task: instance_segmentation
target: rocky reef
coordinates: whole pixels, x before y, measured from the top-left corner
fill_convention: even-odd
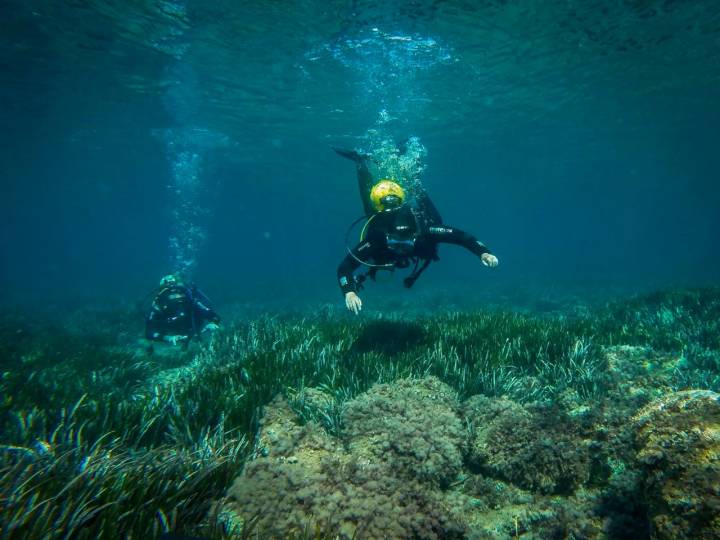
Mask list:
[[[603,529],[602,518],[594,513],[602,494],[590,486],[593,441],[584,437],[582,423],[570,417],[558,419],[558,409],[525,407],[502,397],[474,396],[461,403],[451,388],[433,377],[377,385],[347,403],[344,413],[344,429],[335,437],[314,422],[302,424],[298,415],[281,396],[266,407],[254,456],[228,491],[221,514],[228,521],[227,530],[238,530],[238,523],[252,523],[254,533],[262,537],[281,538],[316,531],[333,538],[476,538],[545,537],[567,531],[599,538]]]
[[[652,524],[653,536],[659,539],[694,538],[720,538],[720,394],[700,389],[670,393],[652,402],[639,411],[632,419],[635,435],[638,465],[643,474],[642,490]]]
[[[580,485],[586,484],[590,476],[590,453],[591,441],[584,438],[579,428],[562,409],[555,406],[535,407],[524,406],[504,398],[491,398],[481,395],[470,398],[465,404],[465,418],[474,427],[468,457],[468,465],[487,476],[504,480],[525,489],[544,494],[570,494]]]
[[[222,506],[226,529],[240,531],[239,523],[252,523],[253,533],[270,538],[307,535],[310,530],[331,538],[466,538],[470,539],[621,538],[715,538],[720,532],[720,451],[720,395],[708,390],[672,392],[666,387],[673,358],[661,358],[637,347],[608,348],[610,386],[607,399],[595,402],[581,401],[574,394],[554,403],[522,403],[500,396],[475,395],[461,401],[453,389],[433,376],[376,385],[345,403],[342,430],[332,435],[316,422],[305,423],[284,398],[278,397],[266,407],[253,458],[229,490]],[[323,407],[334,398],[317,389],[305,389],[313,398],[304,407]],[[635,369],[633,377],[612,377],[619,372]]]
[[[460,474],[465,440],[465,429],[459,415],[459,405],[453,390],[433,377],[418,381],[403,381],[390,385],[378,385],[348,403],[344,416],[346,427],[341,437],[331,437],[318,424],[310,423],[301,426],[297,415],[283,398],[276,398],[266,409],[258,442],[257,457],[251,461],[229,490],[224,515],[234,515],[247,522],[258,516],[252,526],[262,536],[282,538],[316,529],[331,537],[352,538],[463,538],[464,526],[445,490]]]

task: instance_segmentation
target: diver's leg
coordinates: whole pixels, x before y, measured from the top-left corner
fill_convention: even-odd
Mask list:
[[[358,186],[365,214],[368,215],[374,214],[376,211],[372,203],[370,196],[371,191],[374,184],[374,180],[364,160],[363,162],[358,162],[357,170]]]
[[[368,156],[361,154],[354,150],[349,150],[332,147],[340,155],[355,162],[357,170],[358,187],[363,206],[363,210],[367,216],[376,213],[370,198],[370,193],[374,184],[374,179],[368,167],[367,162]]]
[[[426,226],[435,225],[439,225],[443,223],[442,218],[437,208],[432,201],[424,188],[421,187],[416,199],[417,207],[426,222]]]

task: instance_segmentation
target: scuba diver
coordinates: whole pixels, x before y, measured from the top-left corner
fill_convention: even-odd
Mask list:
[[[186,347],[192,338],[201,335],[206,332],[213,332],[219,328],[220,318],[210,306],[209,300],[194,284],[186,285],[180,276],[171,273],[161,279],[159,289],[154,298],[150,311],[146,317],[146,338],[150,340],[168,343],[173,345],[182,344]]]
[[[368,276],[374,280],[378,271],[382,269],[391,270],[413,266],[411,273],[404,280],[404,287],[411,288],[430,263],[438,260],[438,243],[447,243],[463,246],[479,257],[483,265],[494,269],[498,264],[498,260],[484,244],[471,235],[458,229],[443,224],[440,214],[423,187],[418,187],[413,201],[408,201],[406,191],[395,179],[383,178],[376,182],[368,166],[369,156],[350,150],[333,148],[339,155],[356,162],[358,182],[365,215],[352,224],[347,235],[361,221],[365,221],[358,244],[353,248],[347,245],[348,254],[338,267],[337,276],[339,285],[345,298],[346,307],[356,315],[362,309],[362,302],[357,293]],[[360,266],[366,266],[370,269],[365,274],[353,275]]]

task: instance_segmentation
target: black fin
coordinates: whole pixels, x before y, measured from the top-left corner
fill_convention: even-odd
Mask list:
[[[357,163],[364,161],[367,156],[360,153],[354,150],[345,149],[336,147],[332,147],[335,152],[344,158],[349,159]]]

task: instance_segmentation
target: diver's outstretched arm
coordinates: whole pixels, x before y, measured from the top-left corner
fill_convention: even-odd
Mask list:
[[[459,229],[442,225],[443,226],[432,226],[428,228],[428,234],[435,242],[454,244],[464,247],[479,257],[484,265],[490,267],[494,267],[498,265],[498,260],[485,245],[472,235]]]

